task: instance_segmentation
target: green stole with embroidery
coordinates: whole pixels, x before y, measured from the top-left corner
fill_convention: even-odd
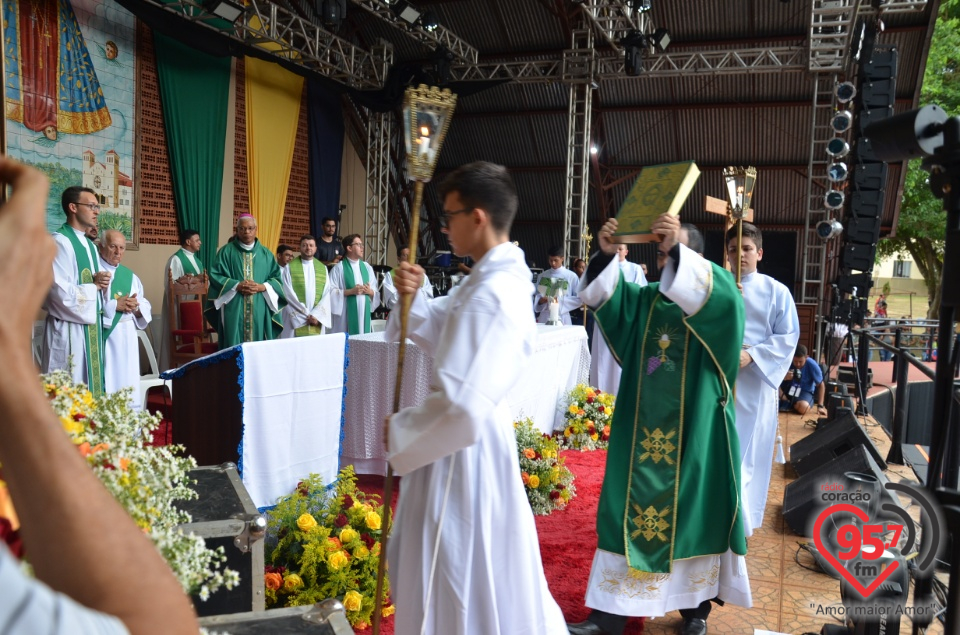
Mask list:
[[[346,297],[347,304],[348,328],[349,334],[355,335],[360,333],[359,324],[358,297],[355,295]],[[351,263],[348,258],[342,261],[343,268],[345,289],[353,289],[356,285],[355,278]],[[370,333],[371,326],[370,311],[370,302],[369,299],[365,302],[364,321],[364,328],[363,333]],[[363,283],[368,285],[370,281],[369,273],[363,261],[359,261],[359,266]]]
[[[306,305],[306,288],[303,262],[301,258],[294,258],[289,265],[292,286],[298,298]],[[315,296],[314,306],[320,302],[327,278],[326,267],[321,264],[317,266],[318,261],[314,260]],[[322,327],[308,324],[295,329],[295,337],[318,335],[322,334]],[[314,307],[307,307],[308,312]]]
[[[123,296],[129,296],[132,290],[133,272],[122,264],[117,266],[109,288],[109,297],[116,300]],[[104,333],[103,338],[105,342],[108,339],[122,318],[124,314],[117,310],[110,326]]]
[[[746,552],[740,500],[740,454],[732,390],[737,375],[743,328],[743,304],[730,273],[710,264],[708,301],[692,316],[659,292],[659,283],[641,287],[620,280],[612,297],[594,311],[598,326],[623,371],[613,419],[604,481],[597,512],[598,549],[625,556],[629,568],[655,574],[670,573],[676,560],[722,554],[729,550],[743,556]]]
[[[203,264],[198,255],[199,254],[192,254],[197,264],[196,268],[187,256],[185,251],[182,248],[176,252],[176,255],[180,261],[185,274],[191,274],[199,276],[203,270]]]
[[[96,296],[97,307],[95,324],[83,325],[88,387],[95,396],[101,396],[104,391],[105,378],[103,364],[103,346],[104,338],[102,329],[100,295],[98,289]],[[83,244],[71,226],[64,224],[56,231],[68,238],[73,247],[79,272],[78,284],[93,284],[93,275],[99,271],[97,260],[91,263],[88,245]],[[86,243],[93,244],[85,236]]]

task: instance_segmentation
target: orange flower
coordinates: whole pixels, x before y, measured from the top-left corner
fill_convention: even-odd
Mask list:
[[[529,483],[529,479],[530,477],[528,473],[524,472],[521,473],[521,478],[524,485],[526,485]]]
[[[121,471],[126,471],[131,463],[131,460],[126,458],[121,457],[119,461]]]
[[[334,537],[328,537],[327,541],[328,541],[327,549],[331,551],[339,551],[342,547],[342,543],[338,538]]]
[[[283,577],[278,573],[266,573],[264,577],[265,584],[266,588],[273,590],[279,590],[283,583]]]
[[[534,459],[536,455],[535,451],[532,449],[528,448],[524,450],[524,456],[528,459]]]

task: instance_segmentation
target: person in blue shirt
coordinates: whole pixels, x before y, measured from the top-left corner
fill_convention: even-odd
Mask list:
[[[815,360],[809,357],[805,345],[798,345],[792,363],[792,367],[780,389],[780,410],[788,412],[792,411],[802,415],[807,413],[815,402],[819,412],[823,407],[825,387],[822,370]],[[816,401],[814,396],[816,392]]]

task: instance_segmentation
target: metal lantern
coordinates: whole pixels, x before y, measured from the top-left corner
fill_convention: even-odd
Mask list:
[[[421,85],[416,88],[411,87],[406,90],[404,99],[403,112],[407,166],[407,176],[409,180],[426,183],[430,181],[434,173],[441,148],[456,104],[457,96],[448,89],[442,89]]]

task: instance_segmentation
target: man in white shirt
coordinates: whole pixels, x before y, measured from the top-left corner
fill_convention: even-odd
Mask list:
[[[352,335],[362,334],[372,332],[370,323],[372,312],[380,306],[380,297],[375,273],[370,265],[362,260],[364,252],[363,238],[358,234],[351,234],[344,238],[343,243],[346,257],[330,270],[329,283],[331,287],[331,308],[333,316],[333,325],[332,332],[343,332]]]
[[[330,287],[326,268],[314,258],[317,250],[316,238],[309,234],[303,236],[300,241],[300,256],[295,258],[286,266],[281,269],[281,280],[287,305],[283,313],[283,329],[280,338],[289,338],[324,334],[332,324],[330,305]]]
[[[743,349],[740,354],[740,368],[735,390],[736,420],[741,456],[744,531],[747,538],[762,524],[771,477],[778,423],[778,388],[791,363],[801,333],[796,306],[788,288],[776,280],[757,271],[757,264],[763,257],[762,234],[754,224],[743,222],[742,245],[738,254],[736,228],[726,233],[727,255],[731,267],[735,268],[739,259],[741,267],[741,284],[745,310]]]
[[[137,410],[142,408],[142,396],[139,389],[140,373],[140,361],[137,331],[146,329],[152,318],[150,302],[145,298],[142,282],[131,270],[121,264],[126,246],[126,238],[121,232],[112,229],[106,231],[100,238],[100,267],[111,274],[111,280],[104,299],[102,325],[105,343],[104,365],[105,369],[105,391],[112,393],[128,387],[132,389],[131,406]]]
[[[394,269],[384,274],[383,285],[383,301],[385,308],[391,311],[399,305],[400,298],[393,281],[393,277],[398,269]],[[433,286],[425,274],[420,291],[421,294],[425,300],[434,298],[434,291]],[[407,262],[409,255],[409,247],[401,247],[397,249],[398,261],[400,263]]]
[[[52,235],[58,251],[53,261],[53,282],[43,306],[47,313],[41,359],[41,372],[71,368],[74,382],[86,384],[95,395],[103,394],[104,383],[101,318],[101,292],[109,286],[110,274],[100,269],[95,245],[86,237],[85,232],[97,226],[97,219],[100,209],[99,202],[93,190],[72,185],[63,192],[61,202],[67,221]]]
[[[548,263],[550,268],[540,273],[537,280],[534,309],[538,316],[537,323],[546,324],[550,318],[552,304],[558,304],[557,315],[563,325],[571,325],[571,312],[580,309],[582,305],[577,298],[577,290],[579,278],[576,274],[564,266],[562,247],[554,246],[548,252]],[[546,279],[559,279],[566,282],[566,288],[562,290],[560,297],[547,297],[541,291],[541,284]]]

